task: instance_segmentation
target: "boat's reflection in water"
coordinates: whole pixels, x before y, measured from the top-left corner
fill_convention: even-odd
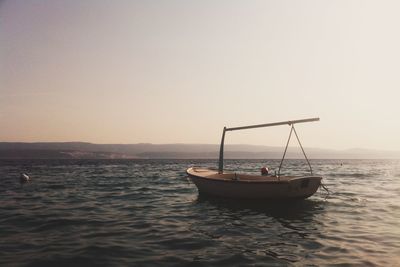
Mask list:
[[[215,224],[206,226],[203,222],[198,222],[197,227],[205,232],[207,231],[212,233],[229,246],[245,248],[250,253],[275,259],[279,263],[297,262],[307,263],[306,258],[311,257],[317,251],[323,247],[320,233],[324,231],[324,222],[326,202],[317,198],[313,198],[288,201],[278,200],[244,200],[221,198],[200,194],[193,204],[196,210],[206,212],[203,217],[208,217],[205,221],[211,221]],[[232,232],[234,236],[230,236]]]
[[[320,214],[324,209],[324,201],[311,199],[297,199],[285,200],[263,199],[260,200],[244,199],[222,198],[205,194],[199,194],[195,202],[199,204],[206,204],[213,205],[222,209],[227,209],[234,213],[243,214],[249,213],[250,214],[258,213],[267,215],[275,218],[292,219],[311,219],[316,214]]]

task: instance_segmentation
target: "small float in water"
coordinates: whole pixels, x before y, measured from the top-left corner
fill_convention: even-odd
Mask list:
[[[21,173],[20,176],[20,183],[25,183],[30,182],[31,179],[30,178],[28,174],[26,173]]]
[[[206,194],[221,197],[249,199],[294,199],[298,198],[303,199],[312,196],[318,189],[321,184],[322,177],[313,175],[312,167],[305,153],[295,129],[294,124],[301,123],[319,121],[319,118],[309,118],[311,119],[295,120],[282,122],[263,124],[230,128],[224,127],[220,146],[219,163],[218,170],[195,167],[191,167],[186,171],[190,179],[196,186],[200,194]],[[264,175],[243,174],[234,172],[226,172],[223,167],[224,147],[225,132],[265,127],[278,126],[280,125],[287,125],[291,126],[290,134],[280,164],[278,172],[273,175],[266,175],[265,170],[262,170]],[[310,169],[310,175],[300,176],[281,176],[280,173],[283,161],[293,132],[294,132]]]

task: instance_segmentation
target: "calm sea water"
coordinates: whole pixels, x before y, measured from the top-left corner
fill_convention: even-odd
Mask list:
[[[291,203],[254,203],[199,197],[195,186],[187,181],[185,173],[186,167],[194,165],[216,167],[216,160],[62,160],[4,161],[0,162],[0,266],[85,266],[89,265],[106,266],[263,266],[400,266],[400,161],[390,160],[312,160],[314,172],[323,175],[323,181],[332,193],[328,196],[323,189],[307,200]],[[244,172],[257,172],[266,161],[268,166],[276,168],[280,162],[273,160],[226,160],[226,169],[238,169]],[[286,173],[302,173],[307,170],[302,160],[287,160]],[[19,185],[18,178],[21,171],[27,171],[33,180],[30,184]]]

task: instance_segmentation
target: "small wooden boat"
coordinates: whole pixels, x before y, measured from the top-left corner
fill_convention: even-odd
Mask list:
[[[187,169],[187,173],[192,182],[196,185],[200,194],[206,194],[221,197],[248,199],[285,199],[306,198],[312,196],[317,190],[321,184],[322,177],[313,175],[312,168],[301,144],[293,124],[316,121],[320,118],[310,118],[312,119],[297,120],[248,126],[229,128],[224,127],[221,141],[219,161],[219,169],[209,169],[194,167]],[[244,174],[233,172],[227,172],[223,170],[223,156],[225,133],[231,131],[264,127],[277,126],[279,125],[287,125],[291,126],[291,130],[277,174],[271,175],[258,175]],[[282,165],[292,133],[294,132],[302,150],[310,169],[310,175],[300,176],[281,176],[280,173]]]

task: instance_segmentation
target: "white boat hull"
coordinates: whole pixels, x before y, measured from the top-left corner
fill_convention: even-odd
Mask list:
[[[218,174],[218,171],[198,168],[189,168],[187,171],[188,176],[198,189],[199,193],[203,193],[215,196],[232,198],[255,199],[280,199],[307,198],[314,194],[320,186],[322,177],[318,176],[305,176],[301,177],[287,176],[276,177],[274,176],[262,176],[241,174],[229,173]]]

